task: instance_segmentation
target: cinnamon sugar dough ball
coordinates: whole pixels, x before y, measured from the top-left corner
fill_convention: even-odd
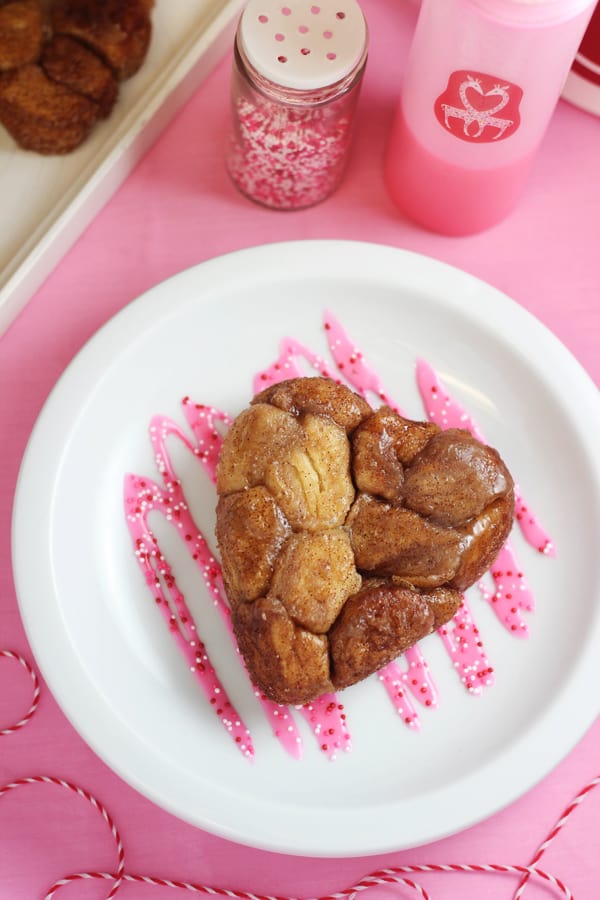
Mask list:
[[[0,72],[7,72],[22,66],[37,62],[41,53],[44,36],[44,19],[41,4],[35,0],[9,0],[11,1],[0,5]]]

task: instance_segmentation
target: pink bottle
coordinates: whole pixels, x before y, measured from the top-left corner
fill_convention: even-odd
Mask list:
[[[399,106],[388,147],[385,166],[386,183],[393,200],[409,218],[431,230],[450,235],[466,235],[486,229],[503,219],[518,202],[534,157],[553,112],[578,47],[597,0],[423,0],[403,81]]]

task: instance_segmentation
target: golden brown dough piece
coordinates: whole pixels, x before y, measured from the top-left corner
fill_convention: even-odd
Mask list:
[[[311,413],[329,417],[348,433],[352,431],[372,413],[370,406],[362,397],[329,379],[312,377],[291,379],[276,384],[264,390],[253,399],[252,404],[265,403],[297,416],[303,413]]]
[[[21,148],[44,154],[65,154],[76,148],[87,136],[98,116],[98,105],[51,80],[38,65],[27,65],[3,75],[0,79],[0,120]]]
[[[330,672],[328,637],[321,635],[316,635],[296,624],[286,611],[282,603],[274,598],[266,597],[249,604],[240,604],[232,611],[232,619],[240,650],[245,661],[251,678],[267,698],[286,704],[299,704],[333,690]]]
[[[286,539],[291,533],[290,526],[278,506],[265,487],[257,486],[222,497],[218,500],[216,535],[221,552],[222,572],[225,587],[230,603],[234,606],[240,601],[254,600],[266,594],[272,579],[275,562]]]
[[[350,531],[358,569],[373,576],[396,576],[417,587],[436,587],[451,581],[459,567],[462,548],[462,535],[451,529],[440,527],[403,506],[386,503],[366,494],[359,494],[346,523]]]
[[[54,81],[89,99],[98,105],[98,115],[105,119],[110,113],[118,96],[118,83],[112,72],[97,55],[75,39],[62,35],[54,35],[50,41],[45,45],[41,59],[41,65],[48,76]]]
[[[129,78],[138,71],[145,58],[150,42],[152,28],[150,14],[152,3],[147,0],[56,0],[51,9],[51,21],[54,34],[68,35],[81,41],[101,57],[113,71],[119,80]]]
[[[221,456],[218,469],[217,491],[224,495],[263,484],[273,497],[292,528],[314,530],[335,527],[344,523],[355,493],[350,474],[350,448],[345,431],[332,418],[308,413],[296,416],[265,403],[259,402],[249,407],[234,422],[226,438],[227,449]]]
[[[358,427],[352,437],[353,472],[357,487],[360,491],[381,497],[391,502],[399,500],[402,495],[404,476],[404,468],[440,429],[435,423],[410,421],[397,414],[388,407],[384,406],[370,414]]]
[[[330,643],[333,666],[333,682],[338,690],[352,685],[384,666],[433,630],[434,615],[425,595],[420,595],[408,587],[395,586],[385,582],[375,586],[368,586],[349,598],[330,632]]]
[[[40,56],[44,34],[43,25],[43,14],[40,4],[34,0],[14,0],[0,6],[0,72],[15,69],[21,66],[36,62]]]
[[[468,432],[454,429],[442,432],[434,423],[408,421],[386,406],[374,412],[360,396],[327,378],[298,378],[261,391],[235,421],[224,441],[217,473],[218,504],[216,533],[236,637],[252,681],[270,700],[283,703],[305,703],[325,692],[346,687],[377,671],[422,638],[450,620],[463,601],[460,592],[475,582],[493,562],[512,526],[514,505],[513,480],[497,451],[478,442]]]

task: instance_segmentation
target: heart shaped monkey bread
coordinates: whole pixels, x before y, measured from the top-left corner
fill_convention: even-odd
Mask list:
[[[449,620],[461,605],[461,592],[475,582],[492,564],[512,527],[514,506],[513,480],[497,451],[475,440],[467,430],[441,430],[433,423],[407,420],[385,405],[375,412],[361,396],[327,378],[297,378],[277,384],[258,394],[233,423],[225,439],[218,464],[216,533],[235,634],[251,679],[267,698],[280,703],[301,704],[329,691],[345,688],[375,672]]]

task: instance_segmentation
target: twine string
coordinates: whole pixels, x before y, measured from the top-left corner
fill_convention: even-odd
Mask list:
[[[123,881],[125,872],[125,862],[124,849],[120,834],[113,820],[108,811],[91,793],[77,785],[54,776],[42,775],[34,775],[20,778],[0,787],[0,798],[12,791],[29,784],[50,784],[67,790],[86,800],[101,816],[107,825],[114,840],[117,854],[117,871],[115,875],[109,875],[115,881],[106,899],[111,900],[115,896]],[[50,900],[60,887],[72,880],[70,876],[56,882],[48,892],[45,900]]]
[[[560,816],[549,833],[539,846],[530,861],[529,866],[535,866],[552,843],[556,838],[576,808],[582,803],[585,798],[600,782],[600,776],[596,776],[580,790]],[[512,900],[520,900],[530,876],[527,872],[521,880]]]
[[[35,713],[38,707],[40,698],[40,686],[37,674],[28,661],[22,656],[14,651],[5,649],[0,651],[0,658],[6,658],[18,662],[30,676],[32,682],[33,692],[30,707],[24,716],[14,724],[0,730],[0,737],[9,735],[14,733],[26,725],[31,719]]]
[[[360,892],[382,885],[407,886],[423,900],[432,900],[430,895],[420,884],[405,876],[409,874],[505,874],[536,879],[553,887],[564,900],[574,900],[573,895],[565,883],[552,874],[534,866],[487,864],[421,864],[391,867],[374,871],[349,887],[337,892],[321,895],[307,900],[354,900]],[[258,894],[241,890],[228,889],[134,873],[82,872],[64,877],[55,882],[45,896],[45,900],[52,900],[60,888],[81,880],[109,880],[114,882],[107,899],[114,897],[119,886],[126,882],[183,890],[192,893],[231,898],[235,900],[297,900],[297,898]]]
[[[396,866],[376,870],[366,875],[354,884],[338,892],[324,895],[312,900],[353,900],[362,892],[379,885],[405,886],[423,900],[431,900],[430,896],[420,884],[407,876],[416,874],[449,873],[509,874],[521,878],[512,900],[520,900],[527,885],[532,878],[540,880],[567,900],[574,900],[571,891],[559,878],[537,867],[539,861],[564,827],[571,816],[584,800],[600,783],[600,774],[587,783],[569,803],[549,833],[538,847],[528,865],[472,864],[427,864]],[[45,896],[45,900],[52,900],[60,889],[75,882],[85,880],[103,880],[113,882],[105,900],[112,900],[125,882],[132,882],[239,900],[294,900],[289,898],[240,891],[145,875],[126,873],[124,846],[116,824],[106,808],[93,794],[76,784],[51,775],[35,775],[16,779],[0,787],[0,799],[10,792],[31,784],[47,784],[64,789],[80,797],[92,806],[105,822],[114,841],[117,858],[117,872],[79,872],[61,878],[50,887]],[[28,711],[18,722],[0,731],[0,737],[13,734],[29,722],[38,708],[40,697],[40,685],[36,672],[24,657],[12,650],[0,650],[0,658],[5,657],[17,662],[26,670],[32,680],[32,700]]]

